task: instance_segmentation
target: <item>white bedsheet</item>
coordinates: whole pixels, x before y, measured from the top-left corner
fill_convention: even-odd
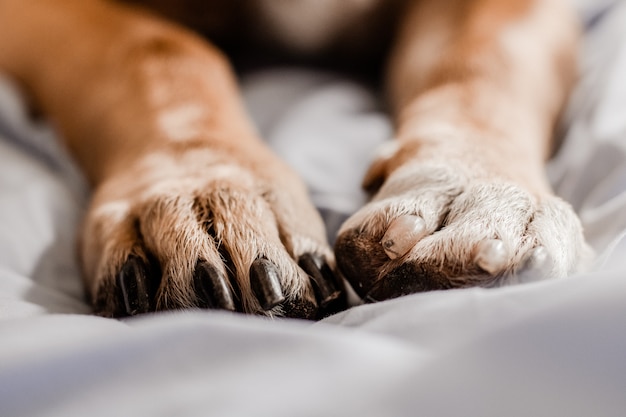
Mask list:
[[[331,416],[335,415],[512,416],[626,416],[626,192],[626,18],[626,2],[584,2],[582,9],[590,24],[582,61],[583,77],[566,115],[567,133],[565,144],[549,168],[556,190],[579,210],[590,241],[602,256],[594,271],[564,280],[546,281],[499,289],[471,289],[426,293],[354,308],[315,324],[290,320],[273,321],[223,312],[197,311],[162,314],[120,321],[89,316],[73,255],[74,237],[86,200],[85,186],[66,155],[55,146],[49,128],[28,121],[10,84],[0,86],[0,386],[0,416]],[[244,83],[247,99],[262,131],[272,145],[307,178],[315,202],[328,214],[330,230],[365,199],[358,187],[369,154],[390,135],[390,126],[368,90],[335,76],[296,70],[276,70],[248,77]]]

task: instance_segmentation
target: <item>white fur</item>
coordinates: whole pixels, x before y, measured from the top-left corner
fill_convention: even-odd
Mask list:
[[[376,150],[375,155],[376,159],[383,159],[387,160],[391,158],[396,154],[400,147],[398,140],[392,139],[394,140],[389,140],[380,145]]]
[[[413,163],[404,166],[392,174],[370,204],[366,205],[343,224],[340,233],[356,230],[374,236],[381,236],[389,232],[395,220],[404,216],[419,216],[425,221],[426,231],[402,258],[394,257],[380,271],[381,278],[401,262],[422,262],[432,265],[456,264],[471,270],[477,264],[492,275],[511,274],[523,267],[536,247],[543,246],[553,262],[544,273],[546,277],[563,277],[578,269],[585,267],[591,253],[583,238],[580,222],[571,207],[556,197],[548,196],[538,199],[518,186],[496,177],[474,177],[452,165],[428,163]],[[494,242],[495,238],[499,243],[498,248],[486,247],[484,242]],[[451,277],[453,285],[456,278],[462,284],[464,277],[462,273],[457,277]],[[402,232],[396,229],[396,235]]]
[[[99,206],[95,209],[93,211],[92,215],[106,220],[105,221],[113,224],[117,224],[119,223],[130,214],[130,209],[131,207],[128,201],[120,200],[108,202]]]
[[[207,111],[205,107],[199,103],[185,103],[161,110],[158,115],[158,123],[159,127],[163,133],[169,140],[180,141],[192,139],[201,135],[205,129],[201,122],[207,119]]]

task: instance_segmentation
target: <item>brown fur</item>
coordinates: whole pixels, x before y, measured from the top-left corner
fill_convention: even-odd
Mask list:
[[[82,237],[82,261],[89,294],[101,315],[120,314],[115,278],[131,255],[156,264],[156,309],[187,307],[199,304],[192,278],[198,260],[210,262],[228,278],[242,311],[261,312],[247,273],[256,258],[266,257],[277,266],[287,301],[267,314],[290,314],[289,307],[311,303],[314,287],[297,263],[301,255],[314,252],[333,265],[333,255],[325,240],[323,224],[307,198],[305,185],[263,145],[245,113],[228,60],[217,48],[186,29],[139,8],[105,0],[0,0],[0,67],[17,78],[35,105],[55,123],[95,190]],[[501,273],[515,273],[532,247],[547,246],[554,261],[547,275],[562,276],[573,270],[587,250],[579,223],[570,208],[552,195],[542,169],[549,152],[554,124],[572,81],[577,31],[575,19],[561,0],[418,0],[388,3],[386,16],[403,15],[388,65],[387,84],[396,122],[397,149],[375,162],[365,182],[382,187],[376,199],[345,224],[336,248],[339,265],[355,286],[386,288],[377,294],[359,291],[373,298],[386,298],[418,290],[493,283],[494,276],[480,278],[481,270],[472,261],[477,243],[486,238],[505,239],[511,256]],[[203,32],[227,37],[254,16],[255,2],[206,2],[199,13],[198,2],[146,1],[136,1]],[[377,245],[393,217],[404,214],[428,216],[429,233],[406,258],[390,261]],[[348,39],[366,51],[378,33],[348,33],[352,23],[338,19],[335,38]],[[305,52],[323,52],[330,44],[311,34]],[[373,19],[383,2],[373,2],[371,7],[345,15]],[[272,30],[274,42],[282,30],[277,19]],[[486,225],[478,232],[468,231],[473,221]],[[331,2],[319,2],[317,7],[337,7]],[[553,242],[566,242],[566,252]],[[243,30],[234,37],[250,35]],[[511,198],[525,208],[517,209]]]

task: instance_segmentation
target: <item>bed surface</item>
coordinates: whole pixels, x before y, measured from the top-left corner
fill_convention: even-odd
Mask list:
[[[272,320],[214,311],[173,312],[118,321],[91,316],[85,303],[74,255],[74,238],[87,201],[86,185],[65,153],[56,146],[52,127],[27,118],[19,94],[8,80],[0,80],[0,416],[373,416],[408,415],[442,416],[626,416],[626,79],[626,1],[580,1],[578,5],[587,24],[581,78],[564,118],[565,141],[548,170],[557,193],[570,201],[582,218],[588,239],[600,256],[592,271],[569,278],[487,290],[478,288],[418,294],[375,304],[357,306],[317,323],[288,320]],[[358,185],[375,148],[391,136],[390,124],[370,91],[340,76],[291,68],[249,74],[243,79],[244,95],[261,131],[275,150],[299,170],[308,183],[315,203],[325,216],[331,237],[341,221],[365,201]]]

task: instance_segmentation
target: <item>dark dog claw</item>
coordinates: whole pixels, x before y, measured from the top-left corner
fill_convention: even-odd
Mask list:
[[[214,309],[222,309],[231,311],[235,311],[235,305],[232,294],[225,275],[218,270],[208,262],[202,261],[197,264],[194,275],[194,286],[200,307]]]
[[[267,311],[279,304],[285,300],[280,283],[278,269],[272,262],[264,258],[259,258],[252,263],[249,271],[251,288],[259,301],[263,310]]]
[[[125,263],[117,276],[117,285],[120,291],[121,300],[125,310],[125,314],[131,316],[147,312],[151,310],[150,296],[148,288],[148,276],[147,269],[143,260],[135,256],[130,256]]]
[[[342,291],[337,284],[337,280],[331,269],[322,257],[309,253],[302,255],[299,259],[299,265],[310,277],[314,285],[314,288],[320,307],[325,308],[327,305],[336,300],[342,295]]]

